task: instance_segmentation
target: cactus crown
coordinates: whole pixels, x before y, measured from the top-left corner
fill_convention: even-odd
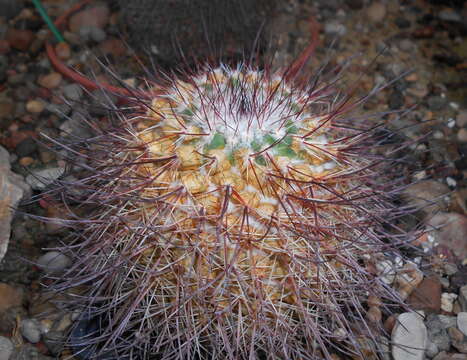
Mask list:
[[[174,359],[209,358],[250,359],[264,357],[272,359],[329,359],[333,350],[360,356],[359,338],[376,338],[363,318],[365,311],[362,296],[370,294],[397,302],[398,298],[366,266],[384,251],[389,254],[395,249],[387,243],[390,234],[381,227],[398,213],[390,201],[393,189],[382,181],[381,160],[373,161],[369,149],[371,130],[354,130],[341,116],[346,109],[347,99],[341,100],[325,84],[304,89],[290,85],[280,76],[243,67],[232,69],[225,66],[215,69],[209,68],[185,82],[176,78],[146,103],[148,110],[133,117],[121,116],[121,127],[100,138],[87,159],[96,170],[81,184],[89,194],[85,202],[99,204],[99,210],[83,223],[77,244],[70,251],[76,262],[67,277],[78,283],[98,282],[89,288],[83,309],[100,307],[95,313],[103,319],[101,334],[95,341],[103,353],[111,349],[121,358],[132,357]]]

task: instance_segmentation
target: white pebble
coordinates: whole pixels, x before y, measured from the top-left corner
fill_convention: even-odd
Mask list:
[[[423,320],[423,312],[415,313],[414,311],[409,313],[404,313],[398,316],[397,320],[398,320],[392,332],[392,353],[394,360],[424,360],[425,350],[427,344],[427,330]]]
[[[441,298],[441,309],[444,311],[448,312],[452,312],[453,308],[453,303],[459,295],[452,293],[442,293]]]
[[[21,326],[20,328],[22,336],[26,339],[31,343],[36,343],[40,341],[41,335],[40,325],[38,321],[34,319],[25,319],[21,321]]]

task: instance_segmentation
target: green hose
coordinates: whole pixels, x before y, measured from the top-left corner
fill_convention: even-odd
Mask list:
[[[64,38],[63,37],[60,32],[54,24],[53,22],[48,15],[42,4],[40,0],[32,0],[37,10],[51,31],[59,43],[60,42],[65,42]]]

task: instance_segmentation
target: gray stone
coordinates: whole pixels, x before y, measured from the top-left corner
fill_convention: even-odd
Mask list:
[[[37,347],[31,344],[24,344],[19,347],[15,349],[15,350],[9,359],[10,360],[55,360],[51,357],[45,356],[40,353]]]
[[[427,329],[423,321],[423,317],[419,314],[414,312],[399,314],[397,320],[398,320],[392,331],[392,354],[395,360],[423,360],[424,358],[425,350],[427,342]]]
[[[467,336],[467,312],[459,312],[457,316],[457,326],[460,331],[466,336]]]
[[[2,336],[0,336],[0,360],[9,360],[10,357],[13,352],[14,348],[14,346],[10,339]]]
[[[71,264],[71,260],[65,255],[59,252],[55,251],[50,251],[40,257],[37,261],[37,265],[44,271],[49,274],[56,274],[61,272]]]
[[[408,39],[403,39],[399,42],[398,46],[401,51],[408,52],[413,50],[415,45],[413,44],[415,43]]]
[[[21,176],[14,173],[10,170],[9,153],[4,148],[0,146],[0,261],[2,260],[7,250],[10,237],[11,227],[11,221],[13,217],[14,209],[19,203],[22,198],[30,194],[30,189]]]
[[[461,287],[459,291],[459,302],[461,306],[461,309],[463,312],[467,312],[467,285],[465,285]]]
[[[437,345],[430,341],[428,341],[427,344],[426,348],[425,353],[427,357],[432,358],[436,356],[439,352],[439,349]]]
[[[79,84],[73,83],[74,84],[69,84],[63,87],[63,93],[66,99],[70,100],[71,101],[78,101],[81,97],[83,94],[83,90],[81,86]]]
[[[451,343],[447,330],[448,328],[456,325],[456,317],[438,315],[432,314],[427,317],[426,322],[426,326],[428,330],[428,337],[429,341],[433,343],[438,347],[439,351],[446,351],[450,349]]]
[[[26,182],[35,190],[42,190],[59,178],[64,172],[64,168],[58,167],[52,167],[36,170],[35,170],[30,174],[26,177]]]
[[[61,331],[52,330],[43,335],[43,340],[46,346],[52,354],[57,355],[63,350],[63,345],[65,338],[65,334]]]
[[[40,341],[41,335],[40,326],[39,322],[35,319],[26,319],[22,320],[20,328],[22,336],[26,339],[31,343],[36,343]]]

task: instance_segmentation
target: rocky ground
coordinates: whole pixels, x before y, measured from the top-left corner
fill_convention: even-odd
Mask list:
[[[467,80],[467,6],[461,1],[308,0],[298,1],[291,0],[284,3],[273,21],[273,38],[279,50],[273,55],[276,67],[286,65],[306,46],[309,36],[309,16],[314,15],[320,26],[320,43],[306,71],[317,67],[329,56],[331,64],[343,65],[349,58],[354,57],[346,72],[349,85],[359,81],[359,91],[369,91],[376,85],[395,80],[392,85],[371,97],[365,105],[366,110],[383,112],[400,109],[411,109],[403,117],[388,113],[381,118],[396,127],[407,127],[403,134],[412,140],[427,133],[425,138],[412,147],[415,172],[412,180],[417,182],[406,190],[406,200],[422,207],[420,214],[431,231],[417,244],[427,256],[413,260],[412,267],[393,277],[410,274],[405,289],[407,301],[419,314],[407,313],[383,319],[393,341],[423,347],[410,353],[396,347],[389,348],[382,358],[398,360],[431,358],[436,360],[467,359]],[[41,276],[46,273],[57,277],[70,264],[67,258],[49,249],[59,244],[65,233],[59,223],[41,223],[19,212],[13,215],[8,209],[22,201],[21,211],[41,216],[59,216],[58,210],[44,202],[28,203],[32,196],[41,194],[52,181],[63,175],[65,163],[53,152],[40,145],[41,134],[54,138],[68,134],[86,136],[87,130],[82,121],[83,116],[99,116],[99,92],[91,100],[80,86],[70,81],[52,67],[43,47],[49,36],[46,26],[29,2],[0,0],[0,145],[0,258],[8,250],[0,264],[0,360],[70,358],[70,351],[58,345],[75,315],[57,311],[50,296],[41,288]],[[94,0],[93,6],[71,17],[64,35],[67,43],[57,47],[57,54],[64,63],[93,74],[100,80],[109,80],[98,61],[104,54],[111,63],[118,64],[123,79],[130,84],[137,82],[138,69],[131,52],[119,36],[118,8]],[[53,18],[68,10],[75,0],[43,0],[48,12]]]

